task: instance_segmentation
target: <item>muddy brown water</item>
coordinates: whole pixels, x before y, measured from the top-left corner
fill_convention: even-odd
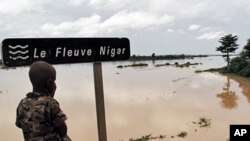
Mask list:
[[[157,61],[153,63],[149,61],[142,62],[150,65],[147,67],[115,68],[119,65],[129,65],[133,62],[108,62],[103,64],[104,93],[105,97],[107,129],[108,141],[127,141],[131,138],[138,138],[145,135],[152,134],[152,136],[165,135],[164,140],[176,141],[180,140],[185,141],[208,141],[215,140],[226,141],[229,137],[229,124],[250,124],[250,82],[248,79],[231,75],[222,75],[215,73],[195,73],[194,70],[204,69],[226,65],[221,57],[210,57],[206,58],[198,58],[189,60]],[[57,89],[55,97],[60,103],[61,107],[68,117],[67,121],[69,134],[74,141],[80,141],[84,140],[93,141],[98,141],[94,92],[93,72],[91,63],[86,64],[56,65],[57,73]],[[15,127],[15,110],[20,100],[31,88],[28,76],[28,67],[23,67],[19,68],[6,70],[0,69],[0,114],[0,134],[1,140],[23,140],[21,130]],[[184,63],[188,61],[194,63],[203,63],[196,66],[191,66],[187,68],[179,68],[172,66],[155,67],[156,64],[173,63],[175,62]],[[209,127],[199,127],[199,125],[194,123],[198,122],[201,117],[209,119],[211,123]],[[188,133],[186,137],[181,139],[175,135],[183,131]]]

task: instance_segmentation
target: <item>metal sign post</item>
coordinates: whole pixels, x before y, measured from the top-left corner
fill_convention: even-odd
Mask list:
[[[103,85],[102,70],[102,66],[101,62],[93,63],[94,79],[95,91],[96,107],[97,119],[98,131],[98,135],[99,141],[107,141],[106,127],[105,112],[104,96],[103,89]]]

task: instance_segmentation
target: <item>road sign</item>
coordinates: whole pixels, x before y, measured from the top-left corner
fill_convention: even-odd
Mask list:
[[[128,38],[18,38],[16,39],[5,39],[2,43],[2,56],[3,64],[10,67],[23,66],[29,65],[36,61],[42,60],[47,62],[51,64],[61,64],[74,63],[89,62],[93,62],[94,78],[95,87],[96,105],[97,116],[98,134],[99,141],[107,141],[106,128],[105,113],[104,96],[103,87],[102,72],[101,61],[110,61],[125,60],[129,59],[130,55],[130,44]]]
[[[93,62],[108,61],[125,60],[129,59],[130,55],[130,46],[128,38],[16,38],[14,39],[7,39],[3,40],[2,45],[2,56],[3,64],[10,67],[21,66],[29,65],[36,61],[41,60],[45,61],[51,64],[66,64],[70,63]]]

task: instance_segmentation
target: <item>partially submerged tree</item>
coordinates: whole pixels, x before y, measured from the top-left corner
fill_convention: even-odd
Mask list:
[[[238,49],[238,44],[236,43],[238,39],[238,36],[236,35],[233,36],[232,34],[227,34],[229,35],[225,35],[219,39],[219,41],[221,44],[220,46],[216,48],[216,50],[222,52],[224,55],[223,56],[227,62],[227,68],[229,68],[230,62],[230,53],[235,53],[236,49]]]

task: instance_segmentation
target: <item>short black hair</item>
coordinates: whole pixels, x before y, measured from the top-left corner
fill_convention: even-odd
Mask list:
[[[56,71],[54,67],[48,63],[44,61],[37,61],[33,63],[32,63],[31,67],[30,65],[29,76],[30,80],[33,86],[33,88],[41,88],[46,89],[47,85],[47,83],[46,85],[48,79],[55,79],[56,75]]]

